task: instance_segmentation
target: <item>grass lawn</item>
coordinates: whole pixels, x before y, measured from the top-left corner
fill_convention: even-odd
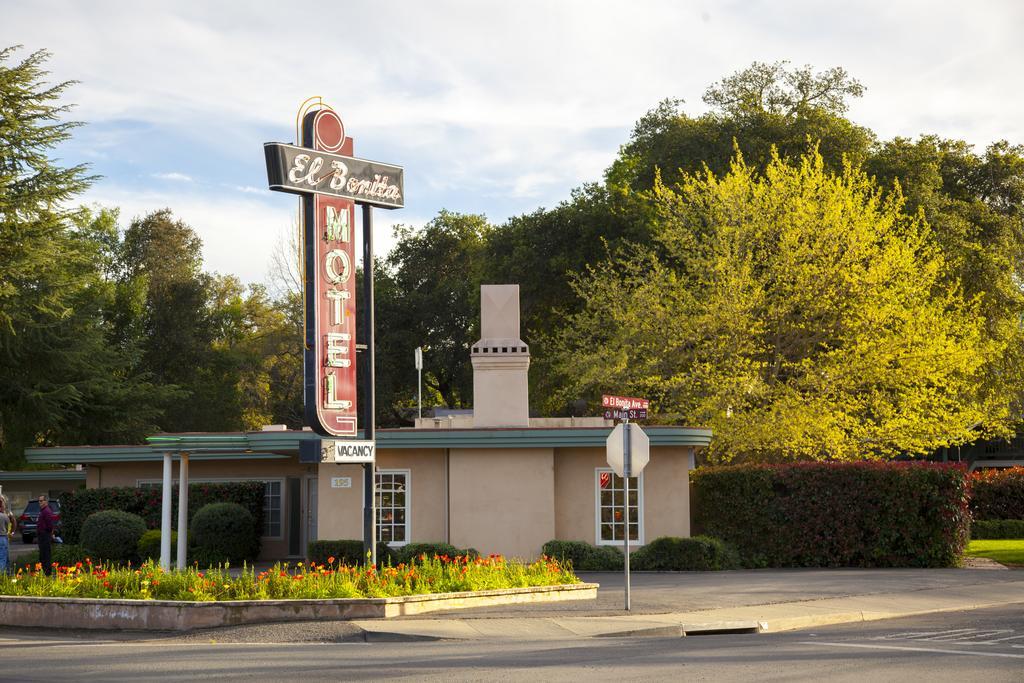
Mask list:
[[[1024,566],[1024,539],[1012,539],[1010,540],[974,540],[970,542],[965,552],[966,556],[988,558],[1006,565]]]

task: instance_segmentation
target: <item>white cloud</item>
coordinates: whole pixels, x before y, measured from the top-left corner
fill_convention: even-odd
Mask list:
[[[266,188],[251,186],[234,185],[236,186],[232,186],[233,189],[239,192],[250,194],[269,195],[269,190]]]
[[[166,172],[164,173],[156,173],[152,174],[153,178],[178,182],[186,182],[190,183],[193,182],[193,178],[189,175],[177,172]]]
[[[884,137],[931,132],[983,144],[1002,138],[1024,143],[1024,90],[1015,87],[1024,68],[1024,4],[1008,0],[974,3],[874,0],[837,3],[804,0],[716,3],[708,1],[522,0],[516,3],[394,0],[384,15],[377,4],[318,4],[313,33],[292,6],[256,1],[141,3],[123,0],[0,2],[0,43],[52,49],[52,79],[81,81],[68,93],[78,119],[104,125],[81,155],[108,177],[93,190],[138,204],[138,197],[157,196],[177,211],[194,213],[193,225],[210,225],[206,256],[218,269],[260,273],[266,261],[235,253],[242,266],[221,253],[233,248],[238,215],[264,231],[291,221],[288,203],[257,186],[263,171],[259,145],[267,139],[291,140],[297,106],[311,94],[321,94],[339,110],[361,156],[405,165],[410,214],[431,217],[441,208],[486,211],[493,221],[555,203],[581,182],[598,180],[639,117],[665,97],[683,97],[688,112],[702,112],[701,94],[709,84],[757,60],[844,67],[869,88],[865,97],[852,103],[851,117]],[[225,195],[216,199],[168,192],[166,172],[140,195],[125,189],[139,180],[113,164],[123,151],[118,125],[142,126],[148,135],[192,141],[181,157],[166,161],[198,191],[213,192],[201,179],[214,177]],[[226,161],[241,169],[236,179],[207,173],[205,167]],[[162,172],[158,158],[141,175]]]

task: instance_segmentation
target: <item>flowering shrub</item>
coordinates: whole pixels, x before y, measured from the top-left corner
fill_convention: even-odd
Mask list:
[[[865,462],[861,463],[808,463],[700,468],[692,473],[694,526],[704,533],[734,544],[746,565],[782,567],[795,566],[924,567],[957,566],[966,543],[969,524],[967,474],[959,464]]]
[[[195,567],[181,572],[166,572],[149,561],[137,569],[116,568],[87,561],[68,566],[55,564],[53,575],[46,578],[38,564],[29,571],[19,570],[15,575],[0,575],[0,595],[196,601],[310,599],[386,597],[580,583],[579,579],[561,563],[546,557],[528,564],[494,555],[486,558],[435,556],[422,555],[413,563],[378,569],[371,566],[353,567],[339,564],[333,557],[328,564],[279,564],[268,570],[257,572],[247,565],[235,576],[225,567],[203,571]]]
[[[1005,469],[984,469],[973,472],[971,476],[971,509],[974,520],[1024,520],[1024,466]]]

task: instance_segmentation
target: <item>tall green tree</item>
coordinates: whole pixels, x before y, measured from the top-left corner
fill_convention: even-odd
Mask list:
[[[486,242],[493,228],[483,216],[442,212],[420,229],[403,226],[397,228],[399,241],[382,263],[376,278],[376,329],[378,368],[378,414],[383,425],[409,419],[415,406],[416,373],[413,367],[414,348],[424,346],[424,385],[444,406],[452,408],[470,407],[472,400],[472,372],[469,361],[469,347],[479,339],[479,287],[485,280]]]
[[[69,138],[77,123],[61,120],[70,107],[59,102],[72,83],[46,84],[45,51],[35,52],[17,63],[13,60],[18,48],[0,49],[0,320],[0,465],[14,468],[22,463],[25,446],[61,443],[101,443],[138,438],[153,425],[168,394],[132,367],[133,346],[115,344],[107,333],[110,313],[116,308],[117,289],[109,274],[117,248],[116,215],[73,208],[73,200],[93,181],[84,166],[61,167],[49,157],[53,147]]]
[[[946,281],[944,260],[923,217],[905,213],[898,193],[884,197],[867,175],[850,164],[833,174],[815,150],[792,163],[775,156],[762,174],[738,157],[727,174],[688,174],[674,187],[656,184],[657,248],[628,247],[575,282],[584,305],[555,336],[553,345],[564,391],[596,398],[601,392],[624,391],[650,396],[663,416],[712,427],[715,434],[710,456],[715,459],[853,459],[924,453],[975,438],[974,425],[987,423],[991,407],[974,389],[987,360],[1002,349],[985,336],[976,301],[965,299],[957,285]]]
[[[863,87],[839,67],[818,72],[806,67],[791,69],[784,61],[773,64],[756,63],[708,88],[704,99],[713,109],[697,118],[684,113],[678,100],[666,100],[638,121],[632,135],[608,170],[603,183],[585,185],[557,207],[514,218],[493,232],[489,240],[490,260],[489,272],[501,280],[520,284],[525,338],[531,342],[537,370],[531,374],[531,395],[535,403],[553,395],[565,396],[552,382],[559,376],[544,345],[549,335],[561,325],[559,314],[577,311],[584,305],[571,288],[570,279],[627,243],[662,248],[654,237],[657,219],[651,194],[657,177],[670,186],[689,173],[701,172],[706,168],[717,174],[726,173],[738,148],[749,166],[762,169],[771,161],[773,150],[784,158],[798,158],[806,151],[809,140],[816,142],[827,167],[841,171],[845,159],[857,162],[867,158],[875,139],[872,132],[845,119],[848,99],[862,95]],[[567,396],[567,402],[559,405],[546,401],[545,412],[567,413],[580,397]]]
[[[999,426],[1004,434],[1018,426],[1024,405],[1024,292],[1020,286],[1024,279],[1024,147],[1003,141],[991,144],[983,154],[976,153],[969,143],[926,135],[914,140],[899,138],[883,143],[867,161],[866,168],[877,177],[880,186],[894,192],[905,193],[909,210],[923,212],[946,261],[945,280],[961,283],[966,296],[978,299],[985,335],[1004,350],[990,359],[978,384],[978,394],[1000,410],[990,412],[988,427]]]
[[[143,350],[141,362],[161,385],[177,387],[188,393],[188,400],[178,401],[168,407],[161,425],[166,431],[197,431],[222,422],[212,417],[220,411],[209,412],[217,401],[209,400],[200,386],[211,369],[211,349],[215,336],[214,321],[209,307],[214,287],[214,279],[202,270],[201,241],[192,228],[174,217],[170,209],[162,209],[134,219],[124,233],[119,255],[118,272],[120,283],[125,290],[144,296],[139,319],[129,319],[121,334],[134,338]]]

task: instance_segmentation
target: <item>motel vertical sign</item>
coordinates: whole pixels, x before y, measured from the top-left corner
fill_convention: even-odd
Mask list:
[[[300,194],[302,200],[305,297],[304,400],[307,423],[322,436],[355,437],[357,432],[356,371],[355,204],[394,209],[404,206],[403,168],[353,157],[353,140],[347,136],[341,119],[333,109],[322,105],[316,109],[302,113],[300,145],[272,142],[264,144],[270,190]]]

